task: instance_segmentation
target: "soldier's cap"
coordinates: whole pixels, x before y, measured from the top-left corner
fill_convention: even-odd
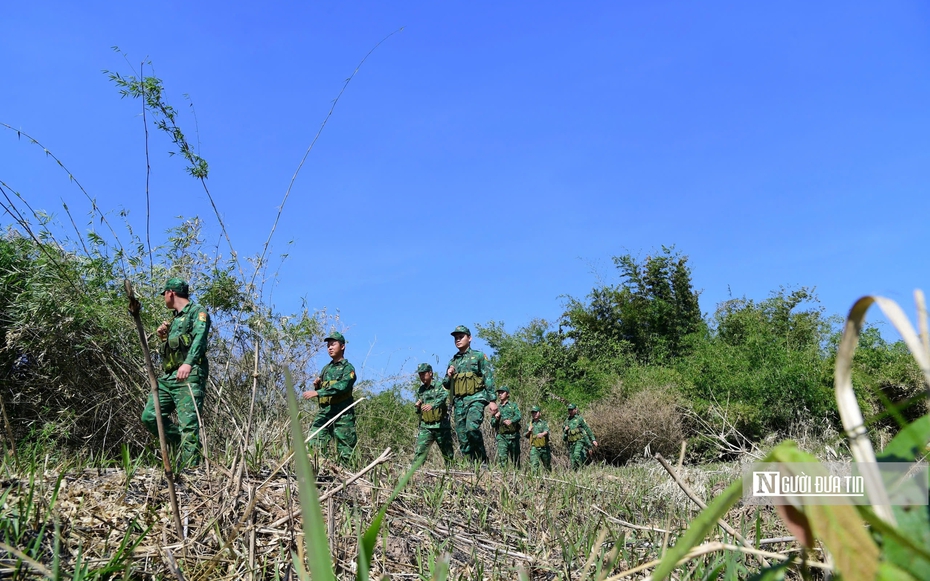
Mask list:
[[[533,406],[531,409],[531,413],[541,412],[541,408],[538,406]]]
[[[339,331],[334,331],[327,336],[324,341],[334,340],[339,342],[345,345],[346,341],[345,337]]]
[[[572,410],[577,409],[577,406],[575,404],[571,403],[569,403],[567,407],[568,410]]]
[[[504,386],[502,385],[495,390],[498,392],[503,392],[510,393],[510,389],[506,386]]]
[[[433,370],[431,365],[427,363],[422,363],[418,365],[417,372],[418,373],[432,372]]]
[[[187,295],[189,292],[189,288],[188,284],[183,278],[173,277],[167,280],[161,292],[163,294],[168,291],[174,292],[180,295]]]
[[[453,336],[458,333],[463,333],[469,336],[471,336],[471,332],[470,332],[469,328],[463,325],[460,325],[455,328],[451,334]]]

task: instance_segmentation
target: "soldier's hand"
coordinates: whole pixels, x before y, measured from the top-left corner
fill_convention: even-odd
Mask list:
[[[596,440],[592,442],[594,447],[598,447],[598,444]]]
[[[421,400],[418,400],[414,403],[415,407],[419,408],[421,406],[422,402]]]
[[[451,376],[455,374],[455,370],[454,366],[450,365],[447,370],[447,376]]]
[[[192,369],[191,365],[183,364],[178,368],[176,377],[180,382],[188,378]]]
[[[318,392],[315,390],[309,390],[302,393],[303,400],[304,399],[310,399],[314,398],[318,396]]]
[[[168,321],[163,321],[156,331],[157,334],[160,339],[165,340],[167,339],[169,327],[170,327]]]
[[[512,424],[511,420],[507,419],[506,419],[503,421],[504,425],[509,426]],[[499,416],[500,414],[498,413],[497,415]]]
[[[433,408],[431,404],[426,404],[421,407],[421,411],[426,412],[428,412],[432,410]]]
[[[314,388],[318,389],[321,385],[322,381],[320,377],[316,377],[313,381],[313,384]]]

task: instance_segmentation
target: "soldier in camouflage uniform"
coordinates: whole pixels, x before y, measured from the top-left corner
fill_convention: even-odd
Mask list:
[[[206,354],[210,324],[209,315],[203,308],[190,301],[188,284],[182,279],[174,277],[167,281],[162,292],[166,307],[174,311],[173,320],[163,322],[156,331],[161,343],[160,350],[163,374],[157,378],[159,403],[166,439],[173,446],[180,447],[180,468],[198,466],[201,458],[199,435],[200,424],[199,417],[202,410],[209,369]],[[158,431],[153,397],[150,393],[140,420],[150,432],[157,436]],[[177,411],[178,425],[170,421],[171,411]]]
[[[420,417],[419,430],[417,438],[414,460],[414,464],[425,462],[430,445],[435,440],[448,468],[452,464],[454,454],[448,408],[448,390],[440,384],[433,384],[433,371],[431,365],[426,363],[421,363],[417,369],[421,384],[417,392],[415,406]]]
[[[520,466],[520,424],[522,417],[517,405],[509,400],[510,391],[508,387],[502,386],[496,389],[499,402],[497,409],[493,414],[491,420],[491,425],[497,432],[496,437],[498,462],[501,466],[505,466],[509,459],[515,466]]]
[[[571,469],[578,470],[585,464],[592,449],[598,445],[593,432],[578,412],[577,407],[571,402],[568,406],[568,416],[563,427],[563,441],[567,443],[570,459]]]
[[[319,398],[319,410],[310,428],[311,433],[315,432],[353,403],[353,388],[357,379],[354,366],[344,358],[346,339],[340,332],[334,332],[325,338],[328,353],[333,360],[323,367],[319,377],[314,379],[313,390],[305,391],[302,395],[304,399]],[[309,448],[326,451],[331,441],[335,439],[337,453],[342,464],[347,465],[350,461],[357,443],[356,422],[354,409],[349,409],[309,441]]]
[[[446,376],[443,381],[443,386],[452,391],[453,404],[455,416],[455,427],[461,453],[466,459],[487,464],[488,460],[481,431],[485,406],[496,399],[493,375],[488,358],[481,352],[470,348],[471,338],[470,330],[464,326],[459,326],[451,333],[458,351],[449,363]]]
[[[540,466],[544,467],[546,471],[551,471],[551,450],[549,442],[550,433],[548,424],[545,420],[541,418],[541,410],[539,406],[534,406],[531,411],[532,420],[525,436],[530,440],[530,467],[533,472],[540,472]]]

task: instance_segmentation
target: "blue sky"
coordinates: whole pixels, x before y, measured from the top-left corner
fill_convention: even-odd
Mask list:
[[[349,86],[295,183],[271,251],[288,254],[272,296],[279,311],[296,311],[303,296],[311,307],[338,310],[349,340],[348,357],[371,378],[413,371],[417,361],[445,362],[454,350],[449,333],[455,325],[503,321],[511,331],[537,317],[555,320],[561,311],[560,295],[584,296],[597,281],[616,282],[610,257],[628,252],[640,256],[672,243],[690,258],[705,313],[730,296],[763,299],[782,285],[814,286],[828,313],[845,313],[858,296],[874,293],[892,297],[913,313],[912,289],[930,289],[926,256],[930,173],[930,8],[918,2],[586,2],[407,2],[132,3],[8,2],[0,10],[5,32],[0,37],[0,120],[29,133],[56,154],[106,210],[126,209],[136,230],[144,226],[145,149],[138,103],[120,99],[102,69],[128,73],[147,57],[212,171],[208,182],[240,255],[258,253],[298,163],[346,78],[377,41],[403,27],[372,54]],[[82,195],[41,151],[0,131],[0,178],[36,206],[61,216],[62,200],[79,215],[90,209]],[[214,215],[200,185],[186,175],[163,135],[151,135],[153,222],[157,242],[180,215],[204,217],[209,239],[218,238]]]

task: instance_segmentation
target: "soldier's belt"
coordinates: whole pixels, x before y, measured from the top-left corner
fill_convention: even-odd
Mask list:
[[[337,395],[329,396],[319,396],[319,406],[334,405],[352,399],[352,393],[342,393]]]
[[[531,439],[531,446],[538,448],[542,448],[547,446],[547,442],[545,437],[535,437]]]
[[[453,394],[456,396],[466,396],[475,394],[483,387],[482,382],[482,378],[473,372],[464,372],[455,374],[453,381]]]

